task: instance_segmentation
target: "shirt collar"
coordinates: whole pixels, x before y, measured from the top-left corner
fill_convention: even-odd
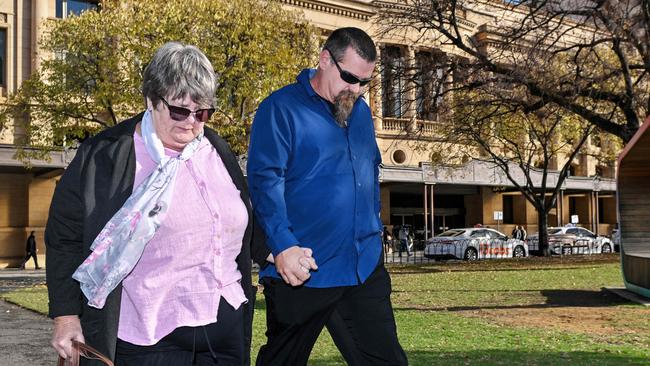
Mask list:
[[[313,88],[310,82],[311,78],[315,75],[317,69],[310,69],[308,68],[301,71],[297,77],[297,82],[302,85],[307,93],[311,97],[315,97],[313,96],[319,97]]]

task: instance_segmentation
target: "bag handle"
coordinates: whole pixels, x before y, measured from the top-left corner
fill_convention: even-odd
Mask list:
[[[60,356],[59,357],[57,366],[79,366],[80,356],[88,359],[97,360],[101,362],[107,366],[114,366],[113,362],[107,357],[92,347],[83,343],[73,340],[72,343],[72,356],[65,359]]]

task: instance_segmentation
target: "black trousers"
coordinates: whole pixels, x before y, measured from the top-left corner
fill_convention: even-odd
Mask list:
[[[381,262],[365,283],[356,286],[328,288],[292,287],[279,278],[263,278],[267,315],[267,344],[261,347],[257,360],[257,366],[299,366],[306,365],[315,342],[326,324],[336,332],[333,337],[339,349],[343,344],[345,358],[350,364],[369,365],[408,365],[407,358],[398,340],[392,306],[390,300],[391,287],[390,278]]]
[[[22,268],[26,267],[25,266],[25,265],[30,258],[33,258],[35,264],[35,268],[37,269],[41,268],[38,266],[37,255],[35,252],[30,252],[28,253],[27,253],[22,262],[21,267]]]
[[[245,342],[243,328],[243,306],[236,310],[221,297],[217,319],[217,322],[203,326],[195,327],[179,327],[152,346],[140,346],[118,339],[117,344],[115,366],[188,366],[192,365],[211,366],[240,366],[245,364]]]

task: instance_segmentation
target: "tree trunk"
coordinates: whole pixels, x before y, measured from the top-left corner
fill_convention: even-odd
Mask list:
[[[549,248],[547,226],[547,214],[544,210],[538,209],[538,231],[539,249],[541,255],[547,257],[551,255],[550,249]]]

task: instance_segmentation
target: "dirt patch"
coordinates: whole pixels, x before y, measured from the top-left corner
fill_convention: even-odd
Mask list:
[[[461,315],[481,318],[491,323],[510,326],[537,328],[587,334],[615,344],[621,336],[630,336],[637,342],[641,344],[650,345],[650,308],[636,305],[608,291],[576,290],[541,290],[540,295],[546,300],[537,304],[533,303],[521,306],[485,307],[457,311]]]
[[[650,309],[624,306],[564,306],[560,307],[538,307],[495,309],[480,309],[457,312],[465,316],[481,318],[491,323],[519,327],[528,327],[587,334],[606,338],[611,342],[615,342],[617,337],[625,335],[640,336],[638,340],[642,343],[650,343],[650,337],[647,336],[650,331]]]

